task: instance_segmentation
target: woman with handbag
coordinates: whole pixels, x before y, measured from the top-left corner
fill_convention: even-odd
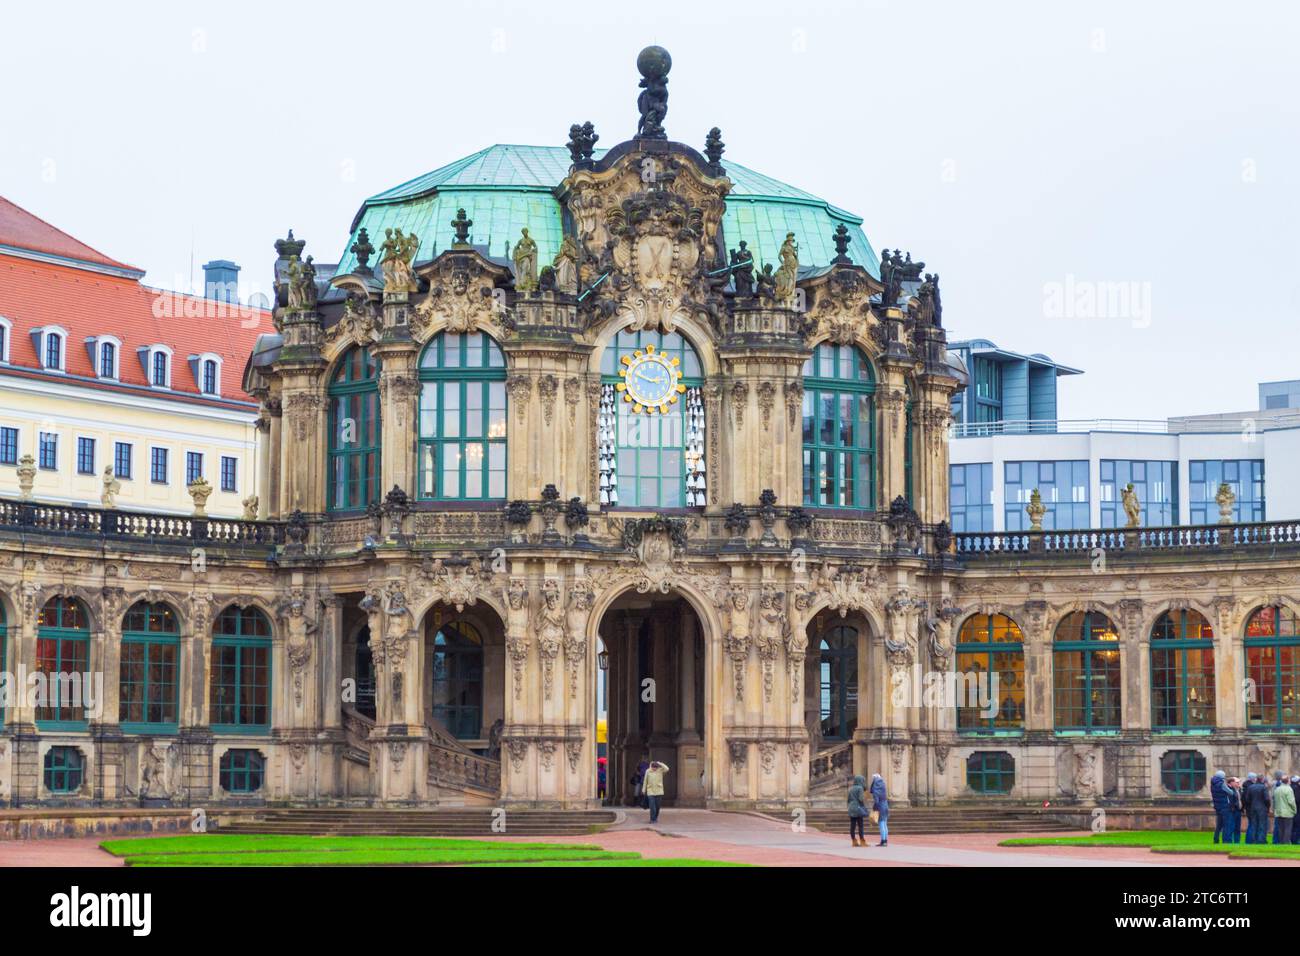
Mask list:
[[[864,821],[868,814],[868,809],[865,803],[866,787],[865,777],[859,775],[854,777],[853,783],[848,792],[847,799],[850,832],[853,847],[868,846],[865,836]]]

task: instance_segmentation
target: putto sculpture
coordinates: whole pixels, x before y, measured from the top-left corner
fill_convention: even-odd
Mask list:
[[[639,85],[642,91],[638,98],[640,117],[637,130],[637,139],[667,139],[666,133],[662,124],[666,115],[668,98],[667,77],[671,67],[671,57],[666,49],[658,46],[651,46],[642,50],[637,59],[637,67],[643,77]]]
[[[381,247],[382,255],[380,266],[384,282],[384,290],[386,294],[415,292],[418,288],[412,266],[416,254],[420,245],[420,238],[413,234],[406,235],[400,228],[390,228],[385,230],[385,241]]]

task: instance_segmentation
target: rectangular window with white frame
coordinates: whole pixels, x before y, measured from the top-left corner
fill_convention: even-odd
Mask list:
[[[133,447],[131,443],[117,442],[115,446],[114,459],[114,473],[117,478],[128,480],[132,478],[132,469]]]
[[[152,447],[151,452],[151,461],[150,472],[151,482],[157,484],[168,484],[168,448]]]
[[[93,475],[95,471],[95,439],[79,436],[77,440],[77,473],[84,475]]]
[[[186,459],[186,485],[188,486],[203,476],[203,454],[195,452],[187,452]]]
[[[19,435],[17,427],[0,427],[0,464],[7,465],[16,465],[18,460],[18,441]]]
[[[237,458],[229,456],[222,456],[221,461],[221,490],[224,492],[237,492]]]
[[[38,446],[38,466],[44,470],[57,470],[58,435],[54,433],[40,432]]]

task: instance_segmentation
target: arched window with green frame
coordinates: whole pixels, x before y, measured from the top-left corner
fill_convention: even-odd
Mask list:
[[[1248,618],[1245,630],[1245,646],[1250,693],[1247,697],[1248,728],[1254,730],[1300,730],[1300,619],[1290,607],[1278,604],[1258,608]]]
[[[1152,697],[1152,729],[1159,731],[1188,731],[1214,728],[1215,720],[1215,663],[1213,630],[1208,621],[1197,610],[1164,611],[1153,625],[1150,644]]]
[[[39,612],[37,622],[37,670],[49,678],[45,702],[35,709],[38,729],[84,730],[86,726],[86,683],[90,677],[89,655],[90,643],[89,615],[84,605],[73,597],[57,596],[48,601]]]
[[[209,719],[214,733],[261,734],[269,733],[271,722],[271,625],[265,614],[257,608],[232,605],[223,610],[214,621],[212,635]]]
[[[482,637],[474,626],[463,620],[442,625],[435,635],[432,662],[431,696],[433,716],[457,739],[476,739],[482,736],[484,650]]]
[[[1026,706],[1023,634],[1014,620],[1002,614],[977,614],[965,620],[959,632],[955,650],[957,656],[956,671],[960,681],[957,687],[957,728],[960,733],[980,734],[1015,733],[1023,731]]]
[[[624,330],[618,331],[603,351],[601,363],[602,389],[597,424],[600,505],[648,508],[699,507],[705,506],[704,406],[701,393],[704,374],[695,348],[680,333],[663,333],[653,330]],[[637,397],[661,403],[643,405]]]
[[[1054,711],[1056,731],[1072,732],[1100,732],[1119,731],[1121,724],[1121,654],[1118,631],[1105,615],[1094,611],[1076,611],[1066,615],[1056,629],[1053,650]]]
[[[823,342],[816,347],[803,368],[803,504],[815,507],[873,509],[876,501],[875,420],[875,375],[870,362],[856,346]]]
[[[368,348],[354,346],[345,353],[336,366],[329,383],[327,508],[333,511],[359,510],[380,499],[381,423],[379,389],[380,362],[371,355]]]
[[[139,601],[128,610],[123,623],[120,659],[119,688],[119,722],[123,731],[129,733],[175,733],[178,727],[180,633],[178,615],[168,604]]]
[[[459,500],[505,499],[506,493],[507,420],[506,361],[498,344],[483,332],[461,333],[442,332],[434,336],[425,347],[420,359],[419,454],[418,497],[426,499]]]

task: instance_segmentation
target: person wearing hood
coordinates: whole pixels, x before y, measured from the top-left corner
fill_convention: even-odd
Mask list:
[[[865,776],[857,775],[848,791],[847,798],[847,806],[851,839],[853,847],[868,846],[865,835],[864,826],[869,810],[865,803],[866,787]]]
[[[879,846],[887,846],[888,838],[887,822],[889,807],[885,783],[881,775],[878,773],[873,775],[870,787],[872,799],[872,808],[878,815],[879,822],[880,840]]]
[[[1241,780],[1236,777],[1230,777],[1227,781],[1228,790],[1231,801],[1229,805],[1229,828],[1227,836],[1227,842],[1235,844],[1240,843],[1242,835],[1241,824],[1243,811],[1242,806]]]
[[[1230,828],[1229,814],[1231,802],[1231,795],[1227,785],[1226,772],[1221,769],[1214,773],[1210,783],[1210,793],[1216,821],[1212,843],[1229,842],[1228,835]]]

